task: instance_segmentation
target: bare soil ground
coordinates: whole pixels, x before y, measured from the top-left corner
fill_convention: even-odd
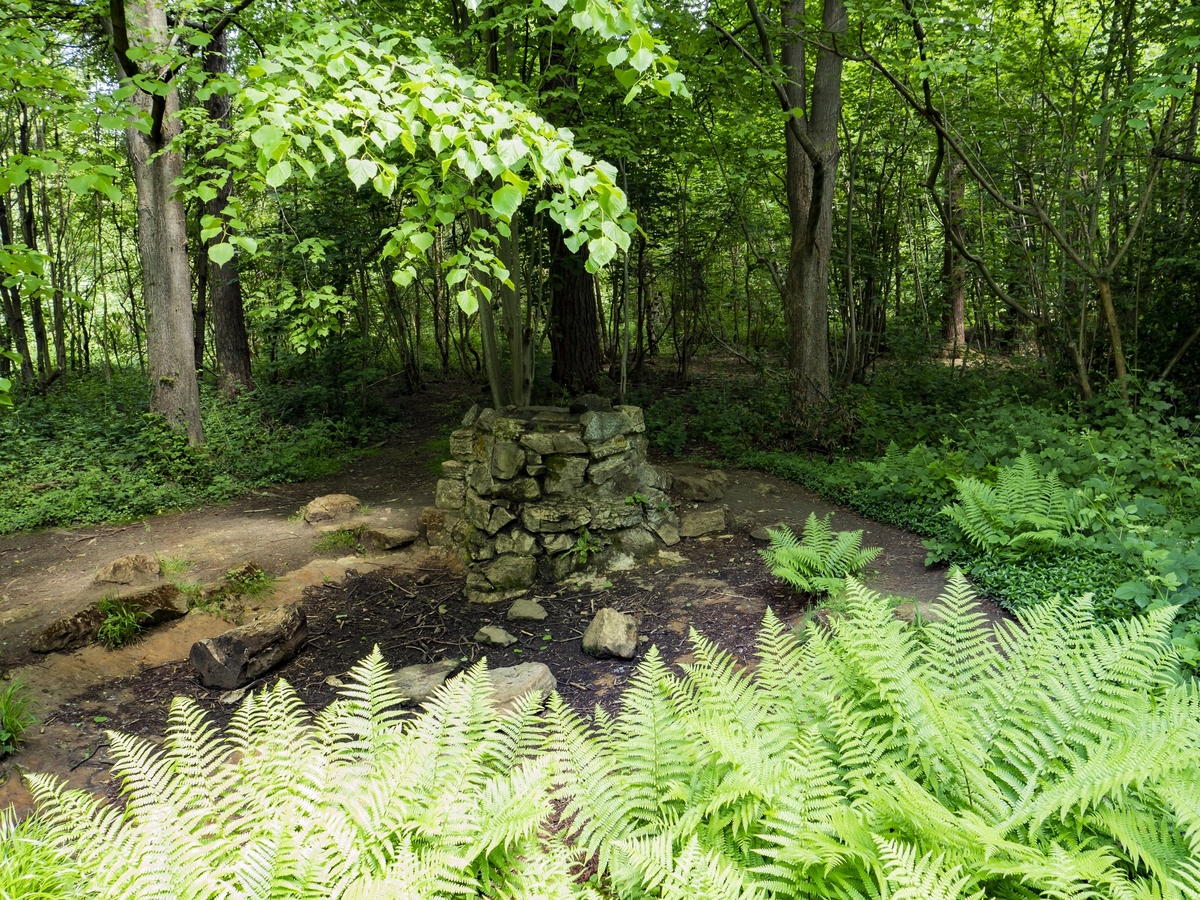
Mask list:
[[[536,660],[549,665],[565,698],[584,712],[597,704],[613,709],[638,660],[595,660],[582,653],[579,640],[594,611],[608,605],[640,618],[640,655],[655,645],[669,663],[687,662],[692,627],[751,664],[756,634],[768,606],[785,621],[798,622],[810,611],[810,601],[768,576],[750,530],[784,521],[798,532],[809,512],[832,513],[836,529],[864,528],[864,544],[883,547],[868,583],[875,589],[908,599],[932,600],[944,586],[944,572],[925,569],[919,538],[828,505],[792,483],[754,472],[730,472],[725,534],[689,539],[635,568],[585,577],[565,585],[541,585],[532,592],[549,612],[543,622],[506,621],[507,605],[479,606],[464,600],[462,566],[442,554],[418,547],[377,557],[333,559],[314,551],[314,530],[291,517],[307,501],[324,493],[349,492],[372,505],[375,520],[412,527],[422,507],[432,503],[439,440],[477,396],[460,385],[443,385],[411,402],[411,426],[399,441],[360,459],[338,476],[256,492],[235,503],[106,528],[59,530],[0,538],[0,667],[32,687],[39,719],[22,750],[0,762],[0,808],[13,804],[23,813],[32,806],[19,772],[52,772],[76,786],[115,796],[106,730],[161,738],[172,697],[191,696],[222,725],[236,708],[200,684],[186,657],[192,642],[231,627],[223,617],[193,612],[119,652],[93,646],[71,654],[33,655],[28,646],[42,627],[75,606],[98,566],[130,552],[147,552],[190,561],[186,578],[209,580],[249,558],[280,579],[263,606],[304,599],[311,640],[296,658],[252,686],[257,690],[285,678],[314,712],[334,698],[336,681],[377,644],[394,668],[447,657],[469,664],[485,656],[493,668]],[[494,624],[507,628],[519,641],[509,649],[483,648],[473,641],[479,627]],[[694,465],[667,463],[676,474],[693,472]]]

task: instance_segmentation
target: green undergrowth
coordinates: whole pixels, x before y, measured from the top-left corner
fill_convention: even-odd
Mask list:
[[[869,517],[925,536],[930,562],[959,564],[986,593],[1014,610],[1054,594],[1071,597],[1092,593],[1099,615],[1116,619],[1165,604],[1182,606],[1173,635],[1187,664],[1200,668],[1200,421],[1180,410],[1178,393],[1164,384],[1134,385],[1133,404],[1127,407],[1113,390],[1082,407],[1071,397],[1053,392],[1033,367],[961,372],[934,364],[892,369],[843,393],[816,422],[805,427],[787,425],[780,384],[752,380],[702,385],[648,403],[649,434],[661,452],[671,454],[706,445],[728,460],[783,477]],[[726,414],[733,404],[745,400],[748,409]]]
[[[75,381],[44,398],[30,397],[0,419],[0,534],[29,529],[125,520],[234,497],[250,488],[273,483],[306,480],[335,472],[375,435],[365,427],[327,418],[283,419],[275,413],[286,408],[268,386],[231,401],[207,389],[201,397],[206,443],[202,449],[192,448],[159,417],[148,414],[146,391],[140,374],[116,373],[110,385],[98,378]]]

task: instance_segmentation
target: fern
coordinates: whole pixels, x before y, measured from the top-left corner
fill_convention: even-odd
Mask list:
[[[861,548],[863,530],[834,532],[829,524],[830,515],[820,520],[813,512],[807,518],[800,540],[787,526],[768,530],[771,540],[769,548],[759,551],[775,576],[783,579],[800,591],[813,594],[834,593],[841,590],[846,577],[859,574],[881,553],[881,548]]]
[[[1000,469],[997,482],[994,486],[970,476],[952,479],[956,489],[957,504],[944,506],[940,512],[953,521],[968,543],[980,550],[1005,559],[1012,559],[1072,544],[1072,537],[1081,527],[1080,515],[1086,503],[1082,494],[1064,488],[1054,472],[1042,476],[1034,457],[1023,451],[1014,465]]]

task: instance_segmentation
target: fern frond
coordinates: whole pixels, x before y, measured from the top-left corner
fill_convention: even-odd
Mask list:
[[[768,530],[771,540],[770,546],[758,552],[771,568],[772,574],[786,581],[798,590],[809,593],[831,593],[837,591],[846,577],[859,574],[881,552],[881,548],[861,548],[862,530],[835,533],[829,524],[831,514],[821,519],[811,512],[806,521],[801,538],[797,539],[787,526]]]

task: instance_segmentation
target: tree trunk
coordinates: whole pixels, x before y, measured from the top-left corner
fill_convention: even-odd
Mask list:
[[[557,224],[547,218],[547,229],[549,248],[549,278],[550,292],[549,333],[552,356],[551,379],[574,394],[598,389],[598,375],[602,367],[598,330],[599,317],[593,277],[585,268],[588,255],[585,245],[575,254],[566,246],[562,232]]]
[[[26,383],[32,382],[35,377],[24,317],[21,305],[19,288],[15,285],[10,288],[0,283],[0,298],[6,323],[17,353],[21,356],[21,382]],[[9,211],[7,193],[0,193],[0,243],[9,245],[13,244],[13,233]]]
[[[138,89],[133,102],[151,120],[148,132],[131,125],[126,132],[137,197],[139,255],[142,267],[143,297],[146,309],[147,354],[151,391],[150,411],[163,415],[174,429],[184,432],[192,445],[204,443],[194,356],[194,335],[186,236],[186,212],[173,184],[182,174],[182,153],[168,146],[179,131],[177,91],[172,86],[156,98]],[[151,51],[163,48],[167,42],[166,14],[158,0],[127,0],[133,22]],[[113,21],[114,31],[125,32],[125,9],[120,9],[120,22]],[[125,41],[128,48],[128,33],[116,39]],[[114,9],[123,0],[114,0]]]
[[[230,260],[221,265],[209,260],[210,305],[212,310],[219,387],[229,395],[253,388],[250,351],[245,323],[239,257],[236,252]],[[215,34],[203,54],[203,71],[219,76],[228,74],[229,66],[226,32],[223,28]],[[211,120],[218,124],[219,143],[227,143],[231,109],[229,96],[215,91],[203,102]],[[230,198],[233,183],[231,174],[227,174],[216,196],[206,203],[207,214],[224,219],[224,209]]]
[[[952,362],[965,344],[965,289],[966,281],[965,262],[956,248],[955,241],[947,233],[944,244],[943,272],[945,293],[945,304],[943,309],[942,340]],[[953,231],[960,244],[965,242],[963,225],[964,215],[965,184],[962,177],[964,166],[960,159],[953,158],[946,167],[947,183],[944,220],[947,231]]]
[[[783,295],[784,317],[788,332],[792,403],[798,412],[827,400],[830,392],[828,289],[832,236],[832,205],[839,148],[837,131],[841,106],[842,56],[829,47],[846,26],[846,10],[841,0],[824,0],[822,20],[822,44],[814,69],[811,105],[805,113],[807,99],[804,27],[804,0],[790,0],[784,11],[785,42],[781,56],[786,82],[785,91],[796,121],[786,129],[786,185],[791,232],[789,262]],[[818,169],[797,132],[804,133],[822,161]]]

